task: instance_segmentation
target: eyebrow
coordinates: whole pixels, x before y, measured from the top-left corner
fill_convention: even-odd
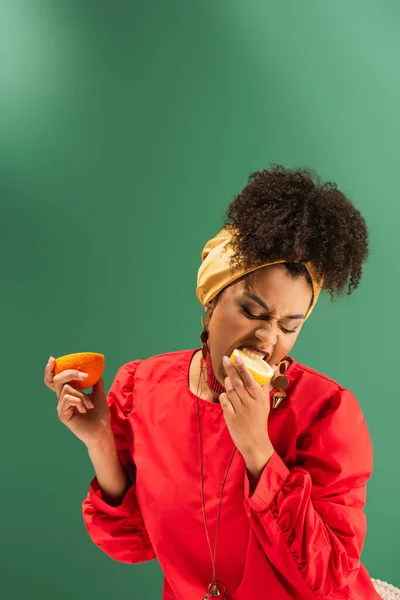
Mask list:
[[[254,300],[258,303],[269,312],[270,312],[268,305],[264,302],[261,298],[249,291],[246,291],[242,294],[248,296]],[[288,315],[284,316],[286,317],[282,317],[282,319],[305,319],[305,315],[301,314],[292,314]]]

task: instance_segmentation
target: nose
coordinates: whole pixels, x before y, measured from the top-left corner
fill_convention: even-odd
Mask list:
[[[277,330],[272,324],[268,324],[264,327],[256,330],[255,335],[260,341],[263,347],[274,347],[277,342]]]

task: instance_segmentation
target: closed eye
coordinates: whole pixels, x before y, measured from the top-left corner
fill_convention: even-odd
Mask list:
[[[251,319],[264,320],[270,321],[271,320],[269,316],[267,315],[255,315],[251,314],[245,305],[240,305],[241,309],[241,312]],[[297,329],[297,328],[290,330],[280,327],[282,331],[286,334],[291,334],[296,333]]]

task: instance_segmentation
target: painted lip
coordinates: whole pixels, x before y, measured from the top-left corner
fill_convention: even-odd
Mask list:
[[[264,360],[267,361],[268,361],[269,355],[269,353],[260,348],[256,346],[248,345],[243,345],[240,347],[248,348],[249,350],[253,350],[257,352],[265,354],[264,355]]]

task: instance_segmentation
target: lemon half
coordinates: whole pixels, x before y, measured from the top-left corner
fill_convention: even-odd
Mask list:
[[[241,358],[259,385],[263,385],[270,381],[274,374],[274,370],[265,360],[261,359],[256,359],[250,356],[246,353],[239,349],[234,349],[230,357],[231,362],[235,366],[236,364],[234,360],[235,352]]]

